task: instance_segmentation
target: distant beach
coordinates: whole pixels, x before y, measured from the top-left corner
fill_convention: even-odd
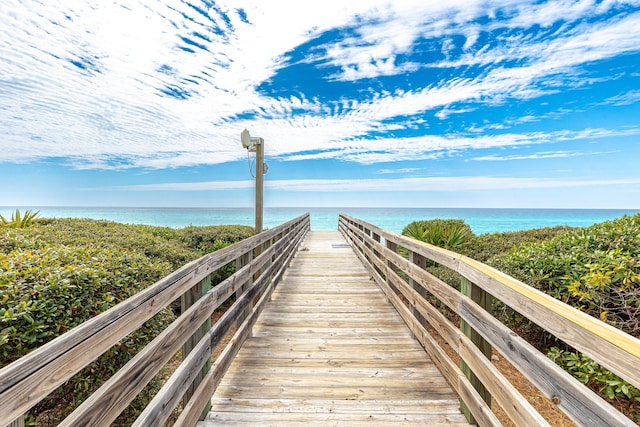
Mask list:
[[[308,208],[286,207],[271,208],[264,210],[264,227],[271,228],[306,212],[311,212],[311,230],[336,230],[338,214],[342,212],[369,222],[389,231],[400,233],[404,227],[412,221],[439,218],[460,218],[470,225],[475,234],[479,234],[522,230],[563,225],[578,227],[584,227],[623,216],[637,214],[640,210],[606,209],[508,209],[486,208],[354,208],[326,207]],[[116,207],[17,207],[22,211],[29,209],[40,210],[40,217],[68,217],[102,219],[131,224],[141,224],[179,228],[189,226],[240,224],[254,226],[254,208],[138,208]],[[0,207],[0,214],[9,218],[16,207]]]

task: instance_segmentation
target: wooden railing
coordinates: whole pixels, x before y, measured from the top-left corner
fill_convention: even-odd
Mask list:
[[[62,422],[64,426],[110,425],[181,347],[184,360],[134,423],[138,426],[162,425],[184,397],[183,408],[175,425],[194,426],[205,410],[215,388],[250,331],[253,324],[309,228],[309,213],[286,223],[193,261],[141,292],[86,322],[0,370],[0,427],[14,421],[79,371],[178,298],[182,299],[183,313],[123,367],[119,370]],[[210,276],[217,270],[232,262],[236,262],[236,273],[211,289]],[[209,324],[213,311],[235,294],[236,301],[214,325]],[[210,358],[221,338],[237,325],[235,333],[213,363]]]
[[[468,418],[482,426],[501,425],[491,407],[492,399],[517,426],[537,426],[549,424],[500,372],[491,362],[492,347],[513,365],[562,411],[579,425],[618,426],[635,424],[587,387],[575,379],[495,318],[490,311],[492,297],[498,299],[549,332],[635,386],[640,388],[640,340],[585,314],[490,267],[462,255],[384,230],[360,220],[340,214],[339,228],[379,285],[455,391],[468,411]],[[428,259],[462,275],[461,292],[435,277],[425,269]],[[460,329],[456,326],[431,303],[435,299],[461,317]],[[460,362],[451,358],[438,343],[437,335],[456,352]]]

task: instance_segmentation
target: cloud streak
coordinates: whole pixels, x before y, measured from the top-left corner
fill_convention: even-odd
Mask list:
[[[529,189],[569,188],[585,187],[630,185],[635,186],[640,185],[640,178],[618,179],[577,180],[573,179],[525,178],[481,176],[460,176],[458,177],[429,177],[386,179],[319,179],[281,180],[265,181],[265,189],[270,190],[301,192],[331,192],[429,192],[502,191]],[[139,185],[101,188],[100,190],[136,192],[137,191],[216,191],[236,190],[253,188],[255,182],[248,180],[239,181],[216,181],[189,183],[174,183]]]
[[[50,3],[9,2],[0,15],[0,109],[3,162],[28,162],[46,158],[66,158],[68,164],[80,169],[170,168],[235,161],[246,155],[238,146],[239,131],[250,128],[272,143],[270,154],[282,160],[335,159],[364,164],[440,158],[449,154],[529,144],[556,144],[561,141],[637,135],[637,129],[618,128],[590,130],[558,127],[540,132],[493,129],[494,134],[466,135],[463,126],[430,129],[448,123],[464,124],[473,113],[512,101],[532,100],[580,85],[589,64],[640,51],[640,15],[634,2],[547,2],[534,6],[515,1],[391,2],[378,0],[367,2],[216,2],[214,8],[195,1],[118,0],[113,2],[65,1]],[[296,65],[315,72],[319,90],[301,85],[295,94],[270,93],[269,84]],[[630,105],[638,101],[637,90],[606,99],[610,105]],[[341,84],[362,84],[357,97],[340,96]],[[410,85],[402,76],[412,76]]]

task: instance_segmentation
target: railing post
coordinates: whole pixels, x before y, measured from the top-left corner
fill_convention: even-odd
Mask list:
[[[393,252],[397,252],[397,244],[394,242],[385,239],[385,244],[386,248]],[[389,288],[393,290],[393,292],[397,292],[397,288],[394,285],[391,279],[389,274],[387,274],[386,277],[386,282]],[[387,260],[386,262],[387,268],[396,272],[399,270],[396,267],[392,262]]]
[[[491,296],[481,288],[465,278],[461,278],[461,293],[469,297],[487,311],[491,310]],[[465,321],[460,319],[460,328],[465,335],[476,345],[489,360],[491,360],[492,349],[490,344],[475,330]],[[490,408],[491,406],[491,394],[463,360],[461,358],[460,363],[460,367],[462,371],[470,381],[472,385],[480,395]],[[476,421],[464,402],[460,399],[462,412],[471,424],[476,424]]]
[[[25,427],[24,418],[24,416],[21,416],[19,417],[7,425],[6,427]]]
[[[426,257],[425,257],[420,254],[413,251],[409,251],[409,261],[422,269],[426,269],[427,261]],[[409,279],[409,284],[411,287],[413,289],[424,298],[427,298],[428,292],[425,288],[420,285],[410,276]],[[410,310],[413,315],[423,327],[427,324],[426,320],[413,304],[410,305]]]
[[[236,261],[236,271],[238,271],[245,266],[251,263],[253,259],[253,248],[238,258]],[[245,292],[252,286],[253,282],[253,276],[250,276],[248,280],[236,291],[235,296],[237,301],[242,295]],[[248,310],[250,310],[250,307],[243,313],[238,315],[236,323],[236,327],[239,327],[246,318]]]
[[[209,275],[181,296],[181,309],[183,313],[211,289],[211,276]],[[209,317],[202,325],[200,329],[195,332],[182,346],[182,356],[184,360],[202,338],[211,328],[211,320]],[[211,367],[210,357],[183,397],[183,405],[186,405],[194,394],[198,386]],[[204,419],[210,408],[210,404],[208,404],[201,415],[200,420]]]

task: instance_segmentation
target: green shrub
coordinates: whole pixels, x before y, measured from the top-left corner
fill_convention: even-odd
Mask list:
[[[7,254],[0,252],[0,317],[2,327],[0,331],[0,362],[5,363],[21,356],[141,290],[173,270],[168,263],[155,261],[136,252],[112,250],[101,248],[59,246],[40,249],[19,249]]]
[[[518,247],[491,260],[490,264],[510,275],[538,289],[618,328],[636,337],[640,337],[640,260],[640,215],[630,216],[561,234],[550,240]]]
[[[548,357],[584,384],[590,385],[610,400],[618,397],[622,397],[640,402],[640,390],[623,380],[583,354],[552,347],[547,353]]]
[[[199,227],[191,226],[179,230],[177,237],[186,244],[188,248],[201,251],[205,253],[213,251],[232,243],[243,240],[255,234],[253,227],[240,225],[231,225],[227,226],[203,226]]]
[[[5,218],[0,214],[0,225],[8,227],[17,228],[24,228],[30,226],[39,215],[39,211],[27,210],[22,216],[19,209],[17,209],[13,212],[10,220]]]
[[[562,226],[552,227],[510,232],[490,233],[475,236],[465,245],[461,248],[460,253],[481,262],[486,262],[497,255],[508,251],[522,245],[544,241],[565,233],[572,230],[572,227]]]
[[[140,291],[190,261],[198,258],[208,250],[213,251],[253,234],[253,229],[233,226],[215,227],[190,227],[180,230],[163,227],[135,226],[85,219],[48,219],[35,222],[28,228],[0,228],[0,366],[4,366],[94,316]],[[53,411],[52,424],[56,424],[169,324],[175,317],[170,309],[165,309],[76,375],[34,408],[32,416],[42,411]],[[136,412],[145,406],[150,396],[141,394],[121,418],[132,421]],[[233,263],[224,268],[214,277],[213,285],[234,272]],[[148,388],[157,389],[158,381],[154,380]],[[184,236],[197,236],[198,243],[191,245],[196,239]]]
[[[432,219],[434,220],[416,221],[409,224],[403,229],[401,234],[427,243],[445,248],[454,250],[461,247],[474,235],[469,226],[462,219]]]

